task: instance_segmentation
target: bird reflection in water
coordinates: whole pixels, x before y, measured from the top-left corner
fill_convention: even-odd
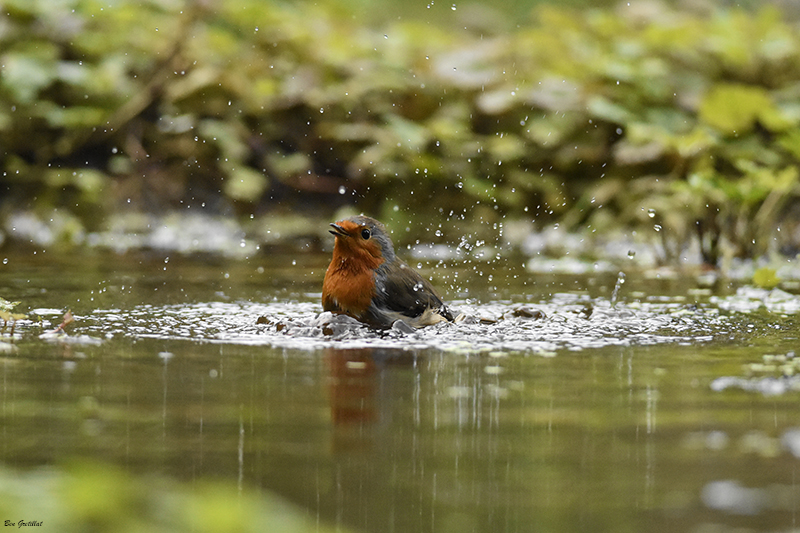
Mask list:
[[[326,354],[326,359],[329,371],[329,392],[332,418],[334,425],[371,423],[375,421],[377,417],[375,404],[378,385],[377,369],[373,354],[373,349],[327,349]]]
[[[349,349],[340,349],[330,348],[326,350],[325,357],[329,373],[328,386],[332,421],[337,430],[336,447],[345,446],[352,449],[355,439],[366,445],[364,439],[368,433],[362,433],[367,427],[387,421],[393,395],[391,391],[391,367],[413,367],[418,359],[414,352],[398,349],[375,349],[371,348]]]

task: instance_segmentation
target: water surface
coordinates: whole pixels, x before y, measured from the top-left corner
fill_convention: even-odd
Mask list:
[[[298,505],[312,522],[363,531],[722,531],[733,530],[784,531],[797,527],[800,419],[794,372],[797,296],[723,284],[711,292],[690,279],[649,279],[631,272],[612,304],[616,275],[535,275],[507,266],[495,269],[490,282],[469,264],[428,271],[467,321],[406,334],[394,331],[379,333],[321,313],[318,293],[326,258],[309,254],[231,261],[212,257],[178,258],[141,254],[72,257],[25,253],[12,256],[0,269],[0,296],[18,301],[31,320],[19,322],[12,339],[5,331],[0,404],[0,458],[5,466],[24,472],[80,457],[117,465],[137,476],[159,475],[190,484],[219,479],[242,489],[274,493]],[[59,324],[68,308],[76,318],[65,336],[46,334]],[[472,279],[465,290],[457,279]]]

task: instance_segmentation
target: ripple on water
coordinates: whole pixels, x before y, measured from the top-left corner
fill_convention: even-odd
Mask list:
[[[322,312],[320,304],[307,302],[239,303],[216,302],[164,306],[142,305],[129,310],[97,310],[89,316],[77,317],[80,332],[104,338],[121,336],[135,338],[190,339],[196,341],[269,346],[311,350],[329,347],[348,348],[378,347],[385,348],[420,349],[431,348],[464,353],[505,351],[552,355],[555,350],[577,350],[615,345],[621,346],[697,342],[735,335],[736,323],[712,306],[695,306],[673,301],[619,303],[613,306],[605,299],[591,299],[584,295],[555,294],[549,302],[533,306],[502,302],[476,305],[456,301],[454,308],[465,317],[457,324],[443,323],[407,333],[397,328],[385,331],[375,331],[348,317]]]
[[[738,288],[735,295],[722,298],[723,297],[712,296],[709,301],[723,310],[729,311],[748,312],[760,310],[765,310],[772,313],[793,314],[800,312],[800,297],[777,288],[770,290],[747,286]]]

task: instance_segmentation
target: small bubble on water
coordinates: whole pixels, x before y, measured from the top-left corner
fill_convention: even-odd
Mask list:
[[[654,225],[654,230],[658,232],[660,232],[662,228],[662,226],[658,224]]]
[[[654,218],[656,213],[655,209],[648,209],[648,215],[650,218]]]
[[[629,250],[627,253],[628,258],[632,260],[633,259],[635,258],[636,252],[633,250]]]
[[[346,187],[344,186],[340,186],[338,190],[338,191],[340,195],[344,195],[346,192]]]

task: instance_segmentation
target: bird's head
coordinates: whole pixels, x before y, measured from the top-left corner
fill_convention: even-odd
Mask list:
[[[335,251],[345,258],[361,259],[373,264],[377,262],[376,266],[384,261],[393,261],[395,257],[392,241],[389,237],[383,224],[372,218],[364,216],[355,216],[331,224],[330,233],[335,236]]]

